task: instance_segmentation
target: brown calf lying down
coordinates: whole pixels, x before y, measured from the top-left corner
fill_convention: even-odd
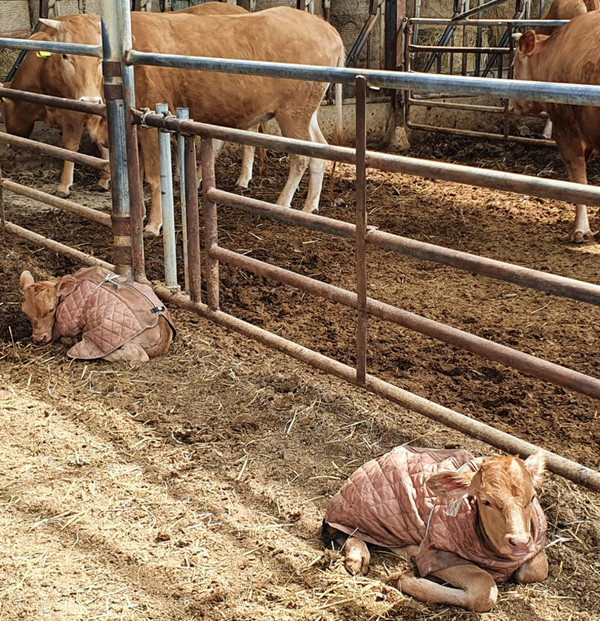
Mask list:
[[[414,559],[421,578],[402,575],[393,577],[402,591],[428,603],[450,604],[481,612],[490,611],[497,599],[497,584],[513,576],[521,583],[543,581],[548,575],[547,558],[544,549],[547,524],[534,490],[545,468],[545,454],[538,452],[524,461],[517,457],[476,458],[464,449],[452,450],[398,447],[388,453],[365,464],[353,474],[331,501],[324,522],[323,536],[327,544],[336,541],[344,545],[346,567],[352,573],[367,573],[370,559],[367,543],[389,548],[402,556]],[[425,578],[430,575],[452,586],[444,586]]]
[[[122,361],[133,363],[146,362],[151,358],[166,353],[175,335],[175,331],[170,314],[149,286],[133,282],[100,267],[82,268],[73,275],[53,280],[35,282],[30,272],[24,271],[19,279],[24,298],[22,309],[32,322],[34,343],[47,343],[53,340],[59,340],[72,346],[67,353],[69,357],[77,359],[102,359],[113,362]]]

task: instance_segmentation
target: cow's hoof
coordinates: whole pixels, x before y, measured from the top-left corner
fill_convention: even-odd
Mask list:
[[[143,235],[145,239],[150,239],[158,237],[160,235],[160,231],[161,227],[160,226],[156,228],[149,226],[147,226],[144,230],[144,231]]]
[[[249,179],[242,178],[240,177],[236,182],[236,188],[240,189],[241,190],[247,190],[249,186],[251,180]]]
[[[317,206],[314,206],[310,207],[306,207],[302,210],[307,213],[318,214],[319,212],[319,207]]]
[[[99,182],[96,187],[96,190],[100,192],[108,192],[110,189],[110,182],[108,182],[105,184]]]
[[[596,233],[588,230],[589,231],[575,231],[571,233],[569,237],[569,241],[575,243],[579,244],[593,242],[595,237]]]
[[[69,197],[70,195],[70,190],[67,189],[67,190],[60,188],[59,188],[56,193],[56,194],[59,198],[63,198],[65,199]]]
[[[369,563],[370,559],[363,556],[360,556],[346,556],[344,563],[347,571],[352,575],[367,575],[369,568]]]

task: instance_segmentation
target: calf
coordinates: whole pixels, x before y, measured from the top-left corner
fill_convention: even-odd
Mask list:
[[[33,324],[33,342],[38,343],[47,343],[53,340],[59,340],[72,346],[67,353],[69,357],[77,359],[102,359],[113,362],[124,361],[131,363],[147,362],[149,358],[165,354],[169,348],[175,334],[171,316],[149,286],[129,281],[100,267],[82,268],[73,275],[46,281],[35,282],[30,272],[24,271],[20,277],[20,286],[25,299],[22,308]]]
[[[600,85],[600,49],[597,44],[600,37],[600,11],[593,11],[577,17],[550,36],[537,34],[530,30],[519,37],[514,59],[514,79],[554,82],[567,82]],[[516,114],[537,114],[543,111],[547,112],[553,124],[553,135],[571,181],[587,184],[586,165],[594,150],[600,148],[600,108],[593,107],[511,100],[509,110]],[[577,205],[574,224],[570,239],[579,243],[593,239],[593,234],[590,228],[586,205]]]
[[[468,451],[398,447],[383,456],[368,462],[356,471],[333,498],[327,510],[323,532],[326,542],[343,542],[346,566],[351,573],[367,573],[370,559],[367,543],[385,547],[405,557],[414,559],[421,578],[400,575],[393,577],[401,591],[429,603],[450,604],[481,612],[490,611],[497,599],[497,584],[513,576],[521,583],[542,581],[547,577],[548,565],[544,547],[547,524],[534,489],[541,477],[545,467],[545,456],[540,451],[523,461],[517,457],[474,458]],[[426,578],[437,578],[451,586],[444,586]]]

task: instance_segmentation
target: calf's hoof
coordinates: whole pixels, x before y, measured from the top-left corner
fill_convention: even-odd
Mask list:
[[[365,575],[368,573],[371,556],[367,544],[361,540],[355,538],[351,538],[346,541],[345,557],[344,561],[347,571],[352,575]]]
[[[110,181],[106,182],[99,182],[96,186],[97,191],[102,192],[108,192],[110,189]]]
[[[251,179],[248,179],[240,177],[236,182],[236,188],[243,190],[247,190],[249,186]]]
[[[61,198],[67,198],[71,195],[70,189],[61,188],[57,188],[56,195]]]
[[[317,206],[305,206],[303,209],[303,211],[309,213],[318,214],[319,212],[319,207]]]

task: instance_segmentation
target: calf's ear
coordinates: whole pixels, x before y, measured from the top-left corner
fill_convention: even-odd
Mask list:
[[[29,271],[26,270],[21,273],[20,278],[20,287],[22,292],[23,292],[35,283],[33,277]]]
[[[541,482],[544,471],[545,471],[547,458],[545,451],[537,451],[526,459],[524,463],[526,469],[532,478],[533,485],[536,486]]]
[[[60,297],[65,297],[73,292],[77,284],[77,280],[70,276],[65,276],[60,279],[57,283],[57,295]]]
[[[522,35],[519,39],[518,43],[519,51],[529,56],[534,50],[536,45],[536,38],[534,30],[529,30]]]
[[[440,498],[457,499],[467,495],[474,472],[467,472],[444,471],[431,476],[426,483],[430,491]]]

